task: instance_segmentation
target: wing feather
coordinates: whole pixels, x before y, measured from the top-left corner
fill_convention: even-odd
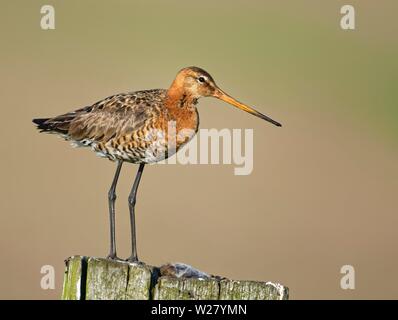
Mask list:
[[[85,107],[72,112],[42,121],[39,128],[43,131],[61,134],[68,139],[76,141],[89,140],[91,141],[102,142],[142,129],[148,121],[154,120],[164,110],[162,107],[166,94],[166,90],[160,89],[154,89],[114,95],[97,102],[91,106]]]

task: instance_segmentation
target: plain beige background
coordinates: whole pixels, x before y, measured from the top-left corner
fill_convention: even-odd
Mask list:
[[[206,1],[196,2],[172,1],[50,1],[56,7],[56,30],[42,31],[39,26],[41,1],[1,1],[1,53],[0,88],[1,92],[0,241],[0,298],[59,299],[62,286],[64,259],[75,254],[105,256],[108,252],[108,226],[107,193],[115,168],[114,163],[98,158],[88,150],[74,149],[57,137],[37,133],[31,122],[31,118],[54,116],[92,103],[114,93],[147,88],[168,87],[179,68],[195,64],[208,70],[225,91],[283,123],[283,128],[276,128],[213,99],[202,99],[199,105],[202,128],[254,128],[254,170],[250,176],[233,176],[233,166],[213,165],[155,165],[146,167],[138,196],[137,219],[139,256],[145,262],[156,265],[171,261],[185,262],[207,272],[232,278],[277,281],[289,286],[292,299],[318,299],[397,298],[397,192],[398,188],[397,117],[397,1],[351,1],[357,9],[357,30],[345,33],[339,26],[341,1]],[[137,166],[126,164],[123,169],[118,189],[117,216],[117,239],[119,256],[129,256],[129,231],[127,197]],[[356,289],[345,291],[340,288],[340,267],[346,264],[354,265],[356,272]],[[53,264],[56,272],[56,289],[45,291],[40,288],[40,267]]]

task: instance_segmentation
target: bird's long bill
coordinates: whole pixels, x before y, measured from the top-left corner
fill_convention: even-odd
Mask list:
[[[238,101],[227,94],[220,89],[217,89],[214,94],[214,98],[215,97],[232,105],[240,109],[258,117],[271,123],[279,127],[281,127],[280,123],[261,113],[254,109]]]

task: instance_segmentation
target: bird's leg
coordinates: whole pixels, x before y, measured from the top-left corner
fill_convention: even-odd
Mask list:
[[[145,164],[140,164],[136,176],[132,189],[128,198],[129,209],[130,213],[131,233],[132,254],[131,255],[127,260],[130,262],[138,262],[137,252],[136,245],[136,238],[135,217],[135,207],[137,191],[141,178],[144,168]]]
[[[117,168],[110,189],[108,193],[109,208],[110,222],[110,252],[107,258],[110,259],[117,260],[121,260],[117,257],[116,253],[116,249],[115,226],[115,213],[116,187],[121,169],[123,163],[120,159],[117,163]]]

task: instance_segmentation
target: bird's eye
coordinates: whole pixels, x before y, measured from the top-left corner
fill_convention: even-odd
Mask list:
[[[201,76],[198,78],[198,80],[199,82],[204,83],[205,82],[205,78]]]

